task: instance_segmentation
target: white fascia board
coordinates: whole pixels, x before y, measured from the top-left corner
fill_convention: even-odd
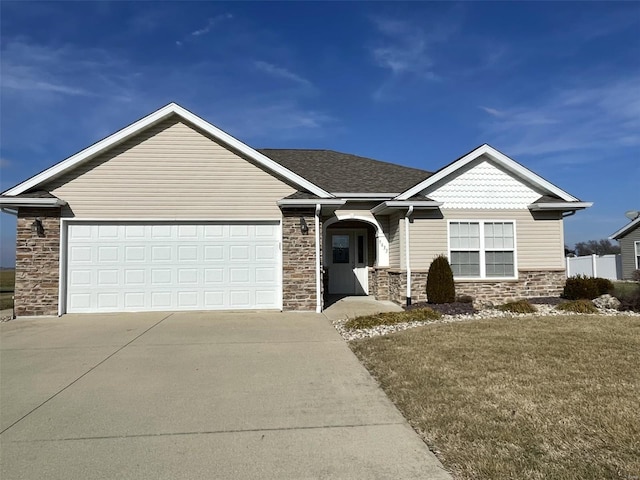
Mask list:
[[[371,209],[371,211],[374,215],[376,214],[380,214],[388,210],[397,209],[402,209],[412,207],[416,210],[421,209],[434,209],[438,208],[444,204],[442,202],[430,201],[404,201],[395,200],[391,201],[386,201],[378,205]]]
[[[345,204],[347,200],[335,199],[282,199],[276,202],[278,206],[311,206],[319,204],[329,206],[340,206]]]
[[[419,193],[434,184],[450,175],[479,157],[486,154],[499,164],[534,185],[555,195],[568,202],[574,202],[579,200],[508,157],[487,144],[484,144],[445,168],[437,172],[422,182],[396,197],[399,200],[405,200]]]
[[[145,129],[163,120],[172,114],[176,114],[229,146],[245,155],[263,166],[267,169],[289,180],[296,185],[323,198],[330,198],[331,194],[270,159],[252,148],[175,103],[171,103],[158,110],[70,157],[8,190],[3,195],[13,196],[18,195],[64,173],[77,165],[94,157],[105,150],[118,144]]]
[[[542,203],[532,204],[528,205],[528,209],[533,211],[548,210],[578,210],[588,208],[592,206],[594,202],[550,202],[548,203]]]
[[[56,198],[37,198],[15,197],[8,197],[2,196],[0,199],[0,206],[15,207],[40,207],[44,208],[51,207],[58,207],[66,205],[66,201]]]
[[[364,198],[362,199],[373,198],[375,199],[380,198],[393,198],[400,193],[364,193],[342,192],[332,192],[333,196],[344,198]]]
[[[617,240],[622,236],[623,236],[640,224],[640,217],[638,217],[632,221],[614,233],[608,237],[610,239]]]

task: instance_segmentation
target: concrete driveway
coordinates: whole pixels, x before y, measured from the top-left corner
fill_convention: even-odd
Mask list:
[[[110,479],[114,478],[189,479],[248,479],[446,479],[450,477],[361,365],[323,315],[282,313],[182,313],[67,315],[61,318],[15,320],[0,325],[0,478],[5,479]]]

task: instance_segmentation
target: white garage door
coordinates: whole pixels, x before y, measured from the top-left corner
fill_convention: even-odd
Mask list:
[[[69,223],[67,234],[67,298],[66,311],[70,313],[176,310],[254,309],[281,309],[280,227],[278,223],[232,223],[228,224],[162,223],[104,223]]]

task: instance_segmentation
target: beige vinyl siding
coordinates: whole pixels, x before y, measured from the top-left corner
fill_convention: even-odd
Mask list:
[[[638,227],[619,240],[619,242],[621,249],[622,271],[623,279],[629,280],[633,278],[633,273],[636,268],[636,258],[634,242],[640,241],[640,227]]]
[[[102,154],[44,186],[51,193],[68,202],[69,206],[63,215],[81,218],[126,218],[207,219],[279,219],[281,214],[276,201],[296,191],[292,187],[217,143],[213,139],[174,116],[153,126],[136,136]]]
[[[533,213],[528,210],[441,210],[445,218],[439,218],[439,213],[421,213],[415,216],[414,222],[410,225],[411,269],[423,270],[428,268],[433,258],[440,254],[448,254],[448,220],[514,220],[516,225],[516,243],[517,267],[521,270],[554,269],[564,269],[564,259],[563,224],[559,213]]]

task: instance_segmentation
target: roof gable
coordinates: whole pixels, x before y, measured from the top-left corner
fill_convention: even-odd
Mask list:
[[[522,179],[503,169],[488,157],[482,156],[451,174],[451,178],[446,178],[426,188],[422,193],[437,201],[443,203],[446,208],[515,209],[525,208],[543,195],[541,191],[522,181]]]
[[[487,144],[484,144],[436,172],[428,178],[397,196],[397,199],[404,200],[414,195],[424,191],[434,185],[448,182],[452,179],[457,177],[461,169],[485,155],[493,163],[501,169],[510,173],[514,178],[518,178],[536,190],[554,195],[567,202],[576,202],[580,200],[544,179]]]
[[[327,191],[336,194],[379,194],[383,193],[390,197],[394,196],[430,176],[431,172],[381,161],[365,157],[328,150],[280,149],[259,149],[260,152]]]
[[[640,216],[639,216],[623,227],[614,233],[608,238],[618,240],[623,237],[627,235],[640,226]]]
[[[91,159],[172,115],[177,115],[210,135],[218,141],[244,155],[269,171],[286,179],[298,187],[313,193],[322,198],[332,197],[329,193],[311,182],[262,154],[206,121],[175,103],[171,103],[68,158],[2,193],[2,195],[15,196],[37,187],[73,169]]]

